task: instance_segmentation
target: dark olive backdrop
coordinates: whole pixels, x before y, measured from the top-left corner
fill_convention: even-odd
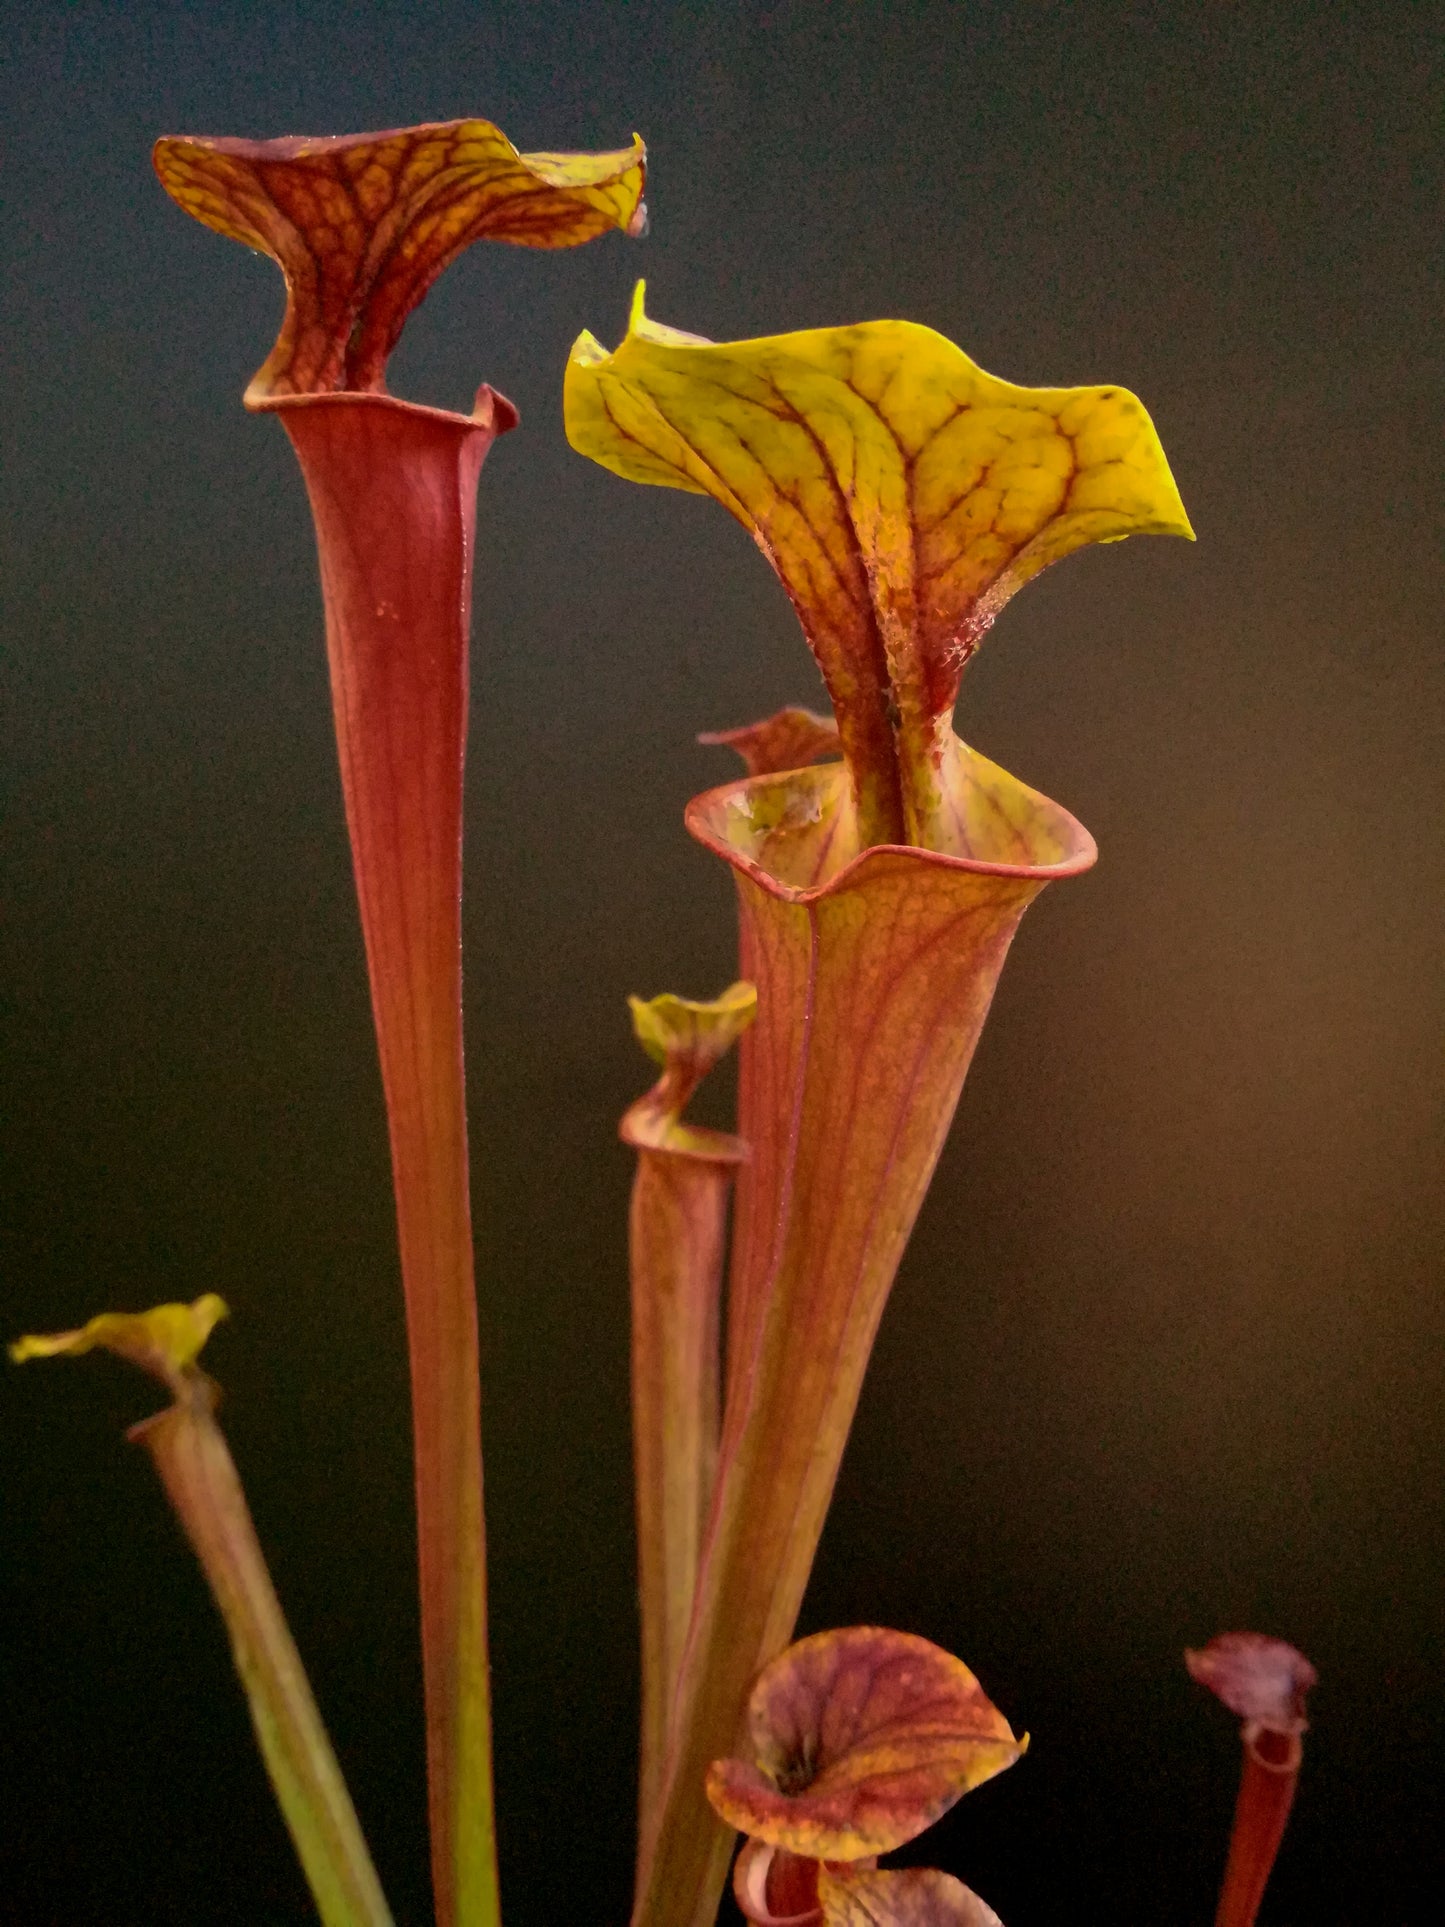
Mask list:
[[[552,256],[479,246],[415,316],[391,374],[398,393],[460,407],[485,377],[523,409],[483,475],[467,860],[466,977],[491,1534],[501,1833],[509,1927],[625,1919],[635,1710],[623,1219],[630,1174],[614,1120],[649,1077],[625,1022],[628,990],[714,993],[733,969],[730,885],[680,828],[684,799],[731,769],[691,737],[818,691],[784,595],[715,504],[626,486],[566,450],[559,376],[580,326],[616,340],[638,272],[658,318],[721,338],[893,314],[934,325],[1015,381],[1128,383],[1152,408],[1201,540],[1097,550],[1057,569],[1010,607],[965,683],[961,732],[1089,823],[1103,859],[1028,916],[882,1332],[803,1624],[881,1619],[958,1650],[1035,1747],[923,1843],[1020,1926],[1208,1922],[1236,1772],[1233,1723],[1184,1678],[1179,1649],[1243,1624],[1299,1642],[1322,1672],[1300,1803],[1266,1921],[1421,1927],[1440,1918],[1442,1483],[1440,819],[1440,45],[1427,8],[907,4],[873,5],[84,5],[4,10],[4,1331],[217,1288],[235,1309],[209,1354],[259,1526],[403,1927],[426,1919],[405,1374],[384,1129],[329,722],[311,529],[281,429],[239,407],[282,308],[275,268],[185,220],[152,180],[146,150],[158,132],[333,133],[480,112],[534,148],[651,143],[653,238]],[[104,1359],[0,1375],[0,1922],[63,1927],[303,1923],[309,1907],[259,1768],[211,1604],[124,1424],[156,1404],[142,1380]]]

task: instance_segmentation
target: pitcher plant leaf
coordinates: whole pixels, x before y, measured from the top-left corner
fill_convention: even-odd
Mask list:
[[[268,1571],[236,1468],[214,1412],[220,1393],[196,1362],[211,1332],[228,1311],[220,1296],[207,1292],[190,1304],[166,1303],[139,1314],[104,1313],[72,1332],[22,1338],[9,1347],[16,1362],[106,1349],[162,1379],[173,1393],[173,1404],[129,1429],[128,1437],[146,1448],[178,1520],[197,1555],[226,1628],[260,1751],[324,1927],[392,1927],[390,1914],[339,1767]]]
[[[449,262],[479,238],[550,250],[584,243],[613,228],[637,233],[642,227],[645,149],[639,137],[625,150],[601,153],[520,153],[493,123],[473,118],[364,135],[266,140],[167,136],[156,143],[153,159],[160,181],[180,206],[203,224],[275,259],[286,277],[287,305],[280,337],[247,392],[251,405],[278,396],[382,389],[386,362],[408,316]]]
[[[711,1002],[691,1001],[666,992],[647,1001],[635,995],[628,998],[636,1039],[664,1072],[652,1089],[627,1111],[621,1125],[623,1140],[641,1149],[643,1145],[724,1157],[737,1163],[742,1153],[735,1139],[683,1123],[682,1112],[704,1077],[756,1018],[757,988],[739,980]]]
[[[180,1391],[184,1376],[191,1371],[215,1326],[229,1315],[227,1304],[215,1293],[205,1293],[191,1303],[166,1303],[141,1313],[102,1313],[75,1330],[49,1335],[26,1335],[9,1345],[10,1356],[16,1363],[37,1358],[80,1355],[100,1347],[142,1368],[174,1390]]]
[[[701,1544],[715,1476],[719,1422],[721,1293],[728,1204],[735,1169],[746,1157],[746,1145],[731,1135],[688,1124],[681,1113],[701,1079],[755,1017],[756,993],[751,983],[737,982],[709,1003],[665,995],[629,999],[636,1037],[663,1072],[658,1081],[622,1118],[619,1134],[639,1154],[630,1203],[631,1375],[641,1649],[641,1735],[638,1812],[640,1853],[650,1837],[663,1784],[674,1691],[687,1634]]]
[[[913,322],[886,320],[716,345],[649,320],[639,284],[626,337],[610,354],[587,332],[574,344],[563,397],[572,446],[625,478],[713,495],[750,531],[781,577],[824,676],[855,787],[865,842],[906,842],[932,848],[930,833],[961,673],[1001,606],[1040,569],[1083,546],[1139,533],[1192,534],[1154,426],[1138,398],[1118,386],[1026,389],[988,374],[944,336]]]
[[[1306,1695],[1318,1682],[1316,1670],[1305,1656],[1287,1642],[1256,1633],[1242,1632],[1217,1635],[1202,1649],[1185,1651],[1185,1662],[1192,1677],[1215,1694],[1226,1707],[1248,1723],[1283,1734],[1299,1734],[1308,1729],[1305,1714]]]
[[[967,1792],[1016,1762],[1026,1748],[962,1663],[926,1639],[882,1628],[855,1627],[817,1634],[794,1644],[762,1671],[749,1698],[747,1717],[753,1760],[718,1760],[708,1772],[707,1796],[723,1820],[752,1837],[820,1861],[852,1861],[890,1851],[913,1839]]]
[[[738,1723],[751,1683],[791,1638],[880,1316],[939,1152],[1012,937],[1028,904],[1051,879],[1077,874],[1094,860],[1093,841],[1066,811],[960,745],[960,764],[967,772],[966,855],[856,846],[844,770],[837,763],[737,781],[694,800],[685,817],[691,832],[733,867],[740,911],[740,971],[759,986],[759,1018],[740,1043],[739,1124],[752,1156],[740,1169],[728,1291],[726,1393],[717,1480],[680,1682],[664,1812],[633,1927],[709,1927],[727,1865],[728,1831],[713,1816],[702,1789],[711,1763],[738,1754]]]
[[[948,1874],[932,1869],[862,1871],[850,1868],[820,1869],[819,1888],[823,1927],[1003,1927],[996,1913],[964,1884]]]
[[[222,234],[269,254],[282,268],[288,299],[279,339],[244,397],[249,409],[278,412],[300,460],[316,527],[335,724],[387,1111],[410,1354],[433,1880],[438,1927],[497,1927],[500,1911],[493,1819],[478,1345],[462,1048],[460,934],[462,790],[469,692],[468,658],[478,474],[493,439],[516,425],[517,410],[483,383],[469,416],[413,405],[384,393],[385,364],[407,316],[458,252],[483,237],[541,249],[575,246],[613,228],[643,231],[644,145],[601,154],[520,153],[492,123],[474,118],[372,134],[272,141],[165,138],[154,148],[159,180],[186,211]]]
[[[1306,1696],[1317,1683],[1317,1672],[1305,1655],[1285,1641],[1252,1632],[1234,1632],[1217,1635],[1202,1649],[1185,1651],[1188,1672],[1242,1720],[1242,1768],[1215,1927],[1254,1927],[1293,1805],[1303,1754],[1303,1735],[1307,1731]]]
[[[701,745],[733,748],[742,758],[749,775],[766,775],[802,767],[824,758],[836,758],[842,752],[836,719],[819,715],[803,706],[787,706],[759,722],[727,730],[700,733],[697,740]]]

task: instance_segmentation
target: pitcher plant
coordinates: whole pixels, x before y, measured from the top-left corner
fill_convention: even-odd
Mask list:
[[[740,908],[739,975],[757,984],[758,1020],[740,1043],[739,1133],[752,1154],[740,1173],[727,1306],[727,1367],[718,1475],[678,1689],[667,1780],[655,1846],[645,1861],[633,1927],[709,1927],[732,1845],[703,1798],[708,1763],[735,1748],[748,1682],[785,1647],[795,1623],[883,1306],[931,1178],[1011,940],[1025,909],[1047,883],[1088,869],[1095,843],[1069,813],[990,762],[952,732],[961,673],[1004,602],[1036,572],[1081,546],[1137,533],[1192,534],[1158,438],[1141,403],[1120,388],[1023,389],[989,376],[933,330],[894,320],[719,345],[649,320],[639,284],[625,341],[610,354],[584,332],[567,365],[564,412],[573,447],[628,479],[712,495],[750,531],[788,591],[832,702],[840,762],[777,769],[774,756],[827,751],[826,721],[809,732],[796,711],[732,736],[754,774],[695,799],[685,814],[690,833],[731,867]]]
[[[1095,541],[1192,532],[1149,414],[1120,387],[1024,388],[993,377],[931,328],[893,319],[720,344],[651,321],[639,283],[625,339],[612,352],[582,333],[564,372],[563,415],[572,447],[626,479],[711,495],[748,529],[786,587],[827,690],[831,715],[796,707],[700,738],[738,753],[746,772],[691,801],[685,827],[731,870],[738,907],[738,980],[714,1001],[632,997],[633,1029],[661,1073],[620,1124],[636,1162],[628,1229],[642,1700],[634,1927],[711,1927],[728,1874],[743,1915],[761,1927],[1001,1927],[990,1906],[950,1873],[877,1864],[1027,1749],[966,1667],[921,1636],[867,1625],[791,1641],[876,1332],[1021,917],[1047,884],[1088,870],[1096,845],[1070,813],[959,738],[953,718],[964,669],[1007,600],[1045,566]],[[273,257],[286,279],[285,319],[244,405],[279,417],[299,457],[316,531],[336,732],[389,1128],[411,1370],[432,1869],[437,1927],[497,1927],[501,1917],[493,1816],[479,1372],[461,1024],[461,820],[477,485],[492,441],[518,424],[515,408],[483,382],[469,416],[402,401],[385,391],[385,367],[407,317],[448,262],[478,238],[551,249],[645,228],[643,143],[600,154],[521,153],[489,122],[471,119],[329,140],[161,139],[153,159],[167,193],[204,225]],[[326,1927],[385,1927],[389,1910],[260,1552],[198,1353],[226,1307],[211,1294],[13,1345],[16,1359],[111,1349],[161,1378],[174,1403],[136,1428],[211,1582],[287,1825]],[[1281,1642],[1230,1634],[1188,1663],[1245,1721],[1246,1763],[1219,1927],[1251,1927],[1293,1795],[1309,1663]],[[698,1083],[734,1043],[739,1049],[736,1131],[706,1129],[683,1116]]]

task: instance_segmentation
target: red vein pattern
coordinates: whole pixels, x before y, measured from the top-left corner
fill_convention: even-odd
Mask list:
[[[493,1836],[478,1344],[470,1216],[461,1017],[460,917],[462,788],[468,697],[468,647],[477,483],[491,440],[516,420],[510,404],[483,388],[472,420],[379,396],[330,395],[273,402],[300,460],[316,525],[336,732],[388,1117],[411,1364],[433,1868],[439,1925],[498,1919]]]
[[[695,799],[686,815],[691,834],[732,866],[740,902],[742,970],[758,985],[758,1021],[740,1043],[740,1129],[755,1153],[741,1173],[729,1293],[729,1343],[720,1466],[681,1681],[659,1841],[640,1889],[634,1927],[710,1927],[728,1859],[728,1834],[709,1815],[701,1788],[710,1762],[739,1751],[738,1715],[752,1678],[790,1639],[883,1305],[930,1179],[1012,936],[1026,907],[1049,880],[1083,871],[1094,859],[1093,839],[1064,811],[958,744],[968,791],[991,799],[988,811],[962,806],[971,841],[954,856],[887,846],[858,851],[846,776],[837,764],[738,782]]]
[[[581,244],[614,227],[637,233],[643,220],[644,145],[602,154],[521,154],[491,122],[470,119],[356,136],[262,141],[171,136],[156,143],[153,162],[162,183],[178,204],[202,223],[276,259],[287,280],[287,308],[279,340],[247,392],[250,406],[285,395],[382,389],[385,364],[408,316],[446,266],[478,238],[549,250]]]
[[[819,1886],[823,1927],[1003,1927],[997,1915],[978,1896],[950,1875],[931,1869],[880,1871],[824,1868],[820,1873]]]
[[[793,1644],[763,1669],[748,1699],[750,1758],[714,1761],[707,1778],[708,1799],[721,1817],[751,1837],[818,1861],[853,1862],[890,1852],[918,1836],[966,1793],[1014,1763],[1024,1749],[966,1665],[925,1639],[884,1627],[854,1626],[821,1633]]]
[[[643,232],[644,146],[603,154],[519,153],[492,123],[472,119],[355,136],[267,141],[170,137],[155,144],[154,165],[164,188],[196,220],[277,260],[288,287],[281,335],[244,397],[249,409],[279,411],[301,461],[317,529],[335,719],[388,1113],[412,1378],[432,1854],[438,1927],[495,1927],[500,1918],[492,1805],[477,1339],[462,1068],[459,931],[461,796],[477,478],[490,440],[516,423],[516,410],[484,385],[471,418],[396,402],[383,393],[385,365],[406,317],[450,260],[479,237],[546,249],[576,245],[614,227]]]
[[[587,333],[573,347],[565,393],[568,434],[577,449],[629,479],[710,494],[749,529],[785,585],[827,685],[853,781],[864,840],[934,847],[954,705],[962,670],[1004,602],[1040,569],[1084,545],[1137,533],[1189,534],[1189,525],[1152,423],[1139,400],[1120,387],[1023,388],[989,375],[944,336],[912,323],[887,320],[716,345],[656,324],[643,313],[639,289],[627,336],[610,355]]]
[[[799,706],[788,706],[760,722],[727,730],[700,733],[697,738],[700,745],[730,747],[740,754],[749,775],[773,774],[800,767],[825,758],[835,758],[842,752],[836,721]]]

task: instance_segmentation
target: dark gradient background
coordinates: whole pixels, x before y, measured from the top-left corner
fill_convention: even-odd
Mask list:
[[[532,148],[651,143],[653,237],[551,256],[478,246],[416,316],[391,371],[398,393],[463,408],[486,377],[523,409],[483,475],[468,826],[467,1017],[485,1376],[501,1832],[509,1927],[623,1922],[629,1876],[635,1691],[623,1234],[630,1169],[614,1121],[650,1075],[625,1022],[628,990],[712,994],[733,968],[730,884],[680,828],[684,799],[732,769],[691,737],[818,691],[784,595],[715,504],[620,483],[566,450],[559,376],[580,326],[616,340],[638,272],[659,319],[720,338],[896,314],[933,325],[1018,382],[1122,381],[1152,409],[1201,539],[1088,552],[1011,605],[964,684],[961,733],[1078,812],[1102,845],[1096,873],[1052,889],[1025,922],[881,1336],[803,1621],[895,1623],[958,1650],[1034,1748],[919,1845],[986,1893],[1011,1927],[1205,1927],[1234,1791],[1233,1722],[1184,1677],[1180,1648],[1241,1624],[1294,1639],[1322,1672],[1298,1813],[1264,1917],[1271,1927],[1427,1927],[1441,1919],[1442,1533],[1441,656],[1440,18],[1430,7],[980,4],[959,5],[70,5],[4,10],[4,1331],[218,1289],[235,1309],[209,1354],[256,1516],[402,1927],[427,1918],[403,1340],[384,1129],[330,728],[312,541],[299,477],[279,426],[239,407],[282,308],[275,269],[184,219],[149,173],[155,134],[342,132],[480,112]],[[155,1405],[135,1375],[99,1360],[0,1375],[0,1923],[68,1927],[300,1923],[310,1918],[207,1595],[125,1424]]]

